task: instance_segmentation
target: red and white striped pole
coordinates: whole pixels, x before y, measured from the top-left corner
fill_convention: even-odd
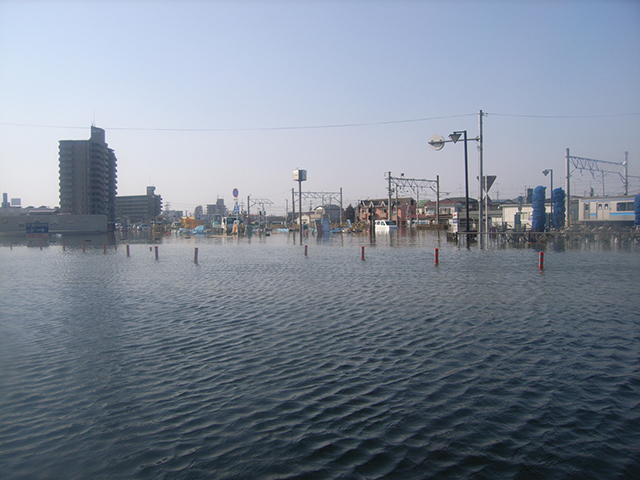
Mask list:
[[[363,245],[361,248],[361,260],[365,260],[365,248]]]
[[[540,270],[544,269],[544,252],[539,252],[539,268]]]
[[[435,248],[434,259],[436,266],[439,262],[439,249],[437,248]]]

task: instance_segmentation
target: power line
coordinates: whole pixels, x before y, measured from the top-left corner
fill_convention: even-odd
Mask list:
[[[147,131],[170,132],[210,132],[259,131],[300,130],[357,127],[422,122],[476,116],[477,113],[453,115],[373,122],[349,123],[313,125],[266,127],[211,128],[174,128],[152,127],[102,127],[107,130],[122,131]],[[484,112],[484,116],[497,116],[523,118],[558,119],[578,119],[640,116],[640,112],[616,114],[588,115],[539,115]],[[86,126],[50,125],[7,122],[0,122],[1,126],[10,126],[34,128],[67,129],[86,129]]]
[[[478,115],[477,114],[467,114],[432,117],[374,122],[352,123],[298,126],[260,127],[230,128],[171,128],[149,127],[101,127],[107,130],[134,131],[162,131],[185,132],[220,132],[243,131],[266,131],[289,130],[316,129],[356,127],[408,123],[412,123],[472,116]],[[53,125],[31,124],[0,122],[0,125],[7,126],[12,126],[38,128],[69,129],[86,129],[86,126],[67,126]]]
[[[627,116],[636,116],[640,115],[640,112],[636,113],[613,114],[595,115],[536,115],[516,114],[512,114],[494,113],[486,112],[485,114],[488,116],[503,116],[507,117],[530,118],[557,119],[576,119],[599,118],[624,117]]]
[[[414,123],[465,117],[475,117],[478,113],[466,113],[459,115],[444,115],[437,117],[412,118],[401,120],[388,120],[377,122],[345,123],[340,123],[320,125],[294,125],[275,127],[249,127],[227,128],[174,128],[152,127],[102,127],[107,130],[162,132],[247,132],[289,130],[306,130],[328,128],[365,127],[379,125],[391,125],[403,123]],[[570,119],[593,118],[629,117],[640,115],[640,112],[599,115],[537,115],[485,112],[485,116],[529,118]],[[67,125],[47,125],[28,123],[0,122],[2,126],[40,128],[77,129],[85,130],[87,126]]]

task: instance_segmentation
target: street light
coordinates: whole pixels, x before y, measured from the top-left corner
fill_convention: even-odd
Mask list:
[[[479,112],[479,136],[467,140],[478,141],[479,157],[479,215],[478,232],[481,248],[483,240],[482,235],[485,230],[483,208],[483,203],[488,202],[488,194],[486,197],[483,193],[487,190],[485,177],[483,173],[483,118],[486,114],[481,109]],[[446,140],[440,135],[434,135],[428,143],[436,150],[439,150],[443,148],[445,142],[453,141],[453,139],[450,135],[451,140]],[[488,231],[489,213],[487,204],[487,223],[486,227]]]
[[[446,140],[440,135],[434,135],[428,143],[436,150],[441,150],[444,146],[445,143],[450,141],[456,143],[462,135],[464,144],[465,183],[465,193],[466,215],[466,223],[467,241],[469,238],[469,217],[470,219],[469,210],[469,200],[468,177],[468,152],[467,143],[469,139],[467,137],[467,130],[462,131],[456,131],[449,135],[450,140]],[[478,141],[479,137],[470,140]]]
[[[461,135],[463,136],[464,144],[464,153],[465,175],[465,193],[466,215],[466,228],[467,236],[470,230],[469,225],[469,201],[468,178],[468,163],[467,134],[467,130],[454,132],[448,136],[455,143],[459,140]]]
[[[550,215],[551,213],[550,222],[550,228],[553,228],[553,175],[553,169],[546,169],[542,172],[546,177],[549,173],[550,175],[551,192],[550,196],[551,200],[550,205]]]

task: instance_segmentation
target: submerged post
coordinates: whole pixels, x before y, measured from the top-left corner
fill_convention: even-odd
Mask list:
[[[439,263],[439,249],[437,248],[435,248],[434,260],[436,265]]]
[[[126,247],[126,251],[127,257],[130,257],[130,247],[127,243]]]
[[[306,258],[308,250],[308,245],[305,245],[304,250],[304,255]]]
[[[155,259],[158,260],[159,258],[158,246],[155,246]]]
[[[363,245],[361,248],[361,260],[365,261],[365,248]]]
[[[544,252],[540,251],[542,252],[539,252],[539,268],[541,271],[544,267]]]

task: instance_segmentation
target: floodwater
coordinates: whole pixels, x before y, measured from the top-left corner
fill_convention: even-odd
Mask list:
[[[379,236],[372,245],[368,237],[344,235],[322,240],[304,239],[308,254],[291,233],[239,240],[172,238],[155,245],[132,242],[128,258],[124,244],[103,246],[93,241],[84,252],[78,241],[38,248],[0,246],[0,470],[2,479],[206,479],[557,478],[640,478],[640,252],[637,248],[545,249],[544,270],[538,269],[539,252],[531,248],[463,248],[427,231],[413,236]],[[439,248],[439,264],[434,263],[435,248]]]

